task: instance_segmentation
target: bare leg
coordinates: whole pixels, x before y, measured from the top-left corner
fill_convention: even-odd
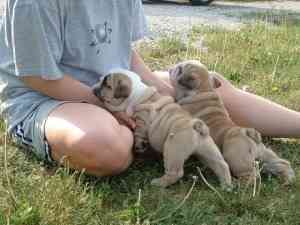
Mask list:
[[[54,160],[59,161],[64,157],[68,162],[70,167],[79,170],[86,169],[86,172],[98,176],[103,176],[117,174],[128,168],[132,160],[132,155],[131,150],[133,143],[133,138],[131,133],[128,128],[119,124],[110,113],[100,108],[93,105],[80,103],[67,103],[60,106],[50,113],[45,125],[45,130],[47,139],[51,147],[51,152]]]
[[[222,77],[219,78],[222,84],[217,90],[222,98],[227,109],[233,121],[242,126],[255,128],[264,135],[275,137],[283,137],[300,138],[300,113],[289,109],[266,99],[256,95],[239,90]],[[156,74],[164,80],[169,82],[168,72],[156,72]]]
[[[259,96],[249,93],[240,90],[235,88],[222,87],[217,91],[221,96],[228,111],[231,117],[238,125],[246,127],[252,127],[257,129],[261,133],[266,136],[281,137],[289,137],[300,138],[300,113],[289,109]]]

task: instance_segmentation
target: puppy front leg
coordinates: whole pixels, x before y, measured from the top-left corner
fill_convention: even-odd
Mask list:
[[[134,133],[134,152],[139,153],[144,153],[146,150],[149,144],[148,139],[148,134],[146,125],[144,121],[140,119],[137,118],[136,121],[136,127]]]
[[[275,175],[278,176],[283,180],[284,184],[288,184],[292,183],[295,179],[295,173],[290,164],[290,162],[281,158],[273,151],[269,148],[267,148],[263,143],[259,143],[261,144],[258,144],[257,153],[257,158],[262,161],[263,165],[263,169],[264,171]]]

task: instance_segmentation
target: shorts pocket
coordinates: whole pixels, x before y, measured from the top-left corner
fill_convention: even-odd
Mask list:
[[[33,142],[31,138],[26,136],[24,132],[23,126],[23,122],[19,123],[21,124],[18,124],[12,133],[12,138],[13,140],[17,145],[26,149],[28,149],[32,150],[33,148]]]

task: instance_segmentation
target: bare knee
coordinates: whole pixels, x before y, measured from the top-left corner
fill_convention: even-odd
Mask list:
[[[98,107],[87,104],[72,103],[62,105],[52,112],[48,118],[45,126],[46,136],[50,146],[53,159],[59,162],[63,158],[71,168],[79,170],[85,169],[87,173],[99,176],[106,176],[120,173],[127,169],[132,160],[132,155],[131,151],[133,143],[133,136],[130,130],[126,127],[120,125],[110,113]]]
[[[111,151],[111,155],[109,159],[107,159],[107,162],[103,163],[103,159],[99,159],[97,158],[102,156],[100,155],[99,157],[96,153],[95,160],[89,162],[89,165],[90,169],[87,169],[87,173],[97,176],[101,177],[104,176],[110,176],[117,175],[121,173],[126,171],[129,167],[133,160],[133,157],[131,151],[132,150],[127,147],[118,147],[114,149],[108,149]]]
[[[133,137],[132,133],[128,130],[128,128],[121,126],[121,128],[119,140],[113,139],[111,139],[110,146],[111,152],[113,152],[111,168],[111,175],[113,175],[121,173],[128,169],[133,160],[132,145],[133,147]]]
[[[99,176],[107,176],[116,175],[121,173],[128,169],[133,160],[132,149],[133,141],[133,137],[131,133],[128,128],[121,126],[119,132],[111,131],[107,131],[107,135],[104,139],[96,141],[89,146],[89,151],[90,159],[88,163],[88,167],[87,172],[94,175]],[[90,138],[95,140],[95,136],[98,134],[89,134]]]
[[[100,129],[94,128],[86,130],[83,136],[74,130],[74,132],[70,131],[68,135],[67,135],[60,140],[54,139],[54,141],[50,138],[50,143],[52,156],[55,161],[65,164],[67,162],[68,167],[78,170],[85,170],[86,173],[97,176],[107,176],[119,174],[127,169],[131,163],[133,158],[132,154],[133,136],[131,132],[128,128],[121,126],[120,125],[118,130],[112,128],[106,129]]]

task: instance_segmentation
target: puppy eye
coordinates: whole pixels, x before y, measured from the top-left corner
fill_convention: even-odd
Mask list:
[[[183,72],[182,66],[179,66],[178,72],[181,73]]]
[[[181,66],[178,66],[177,71],[177,77],[178,77],[182,74],[183,70]]]
[[[112,89],[112,87],[108,82],[108,76],[106,76],[103,81],[103,87],[105,87],[109,89]]]

